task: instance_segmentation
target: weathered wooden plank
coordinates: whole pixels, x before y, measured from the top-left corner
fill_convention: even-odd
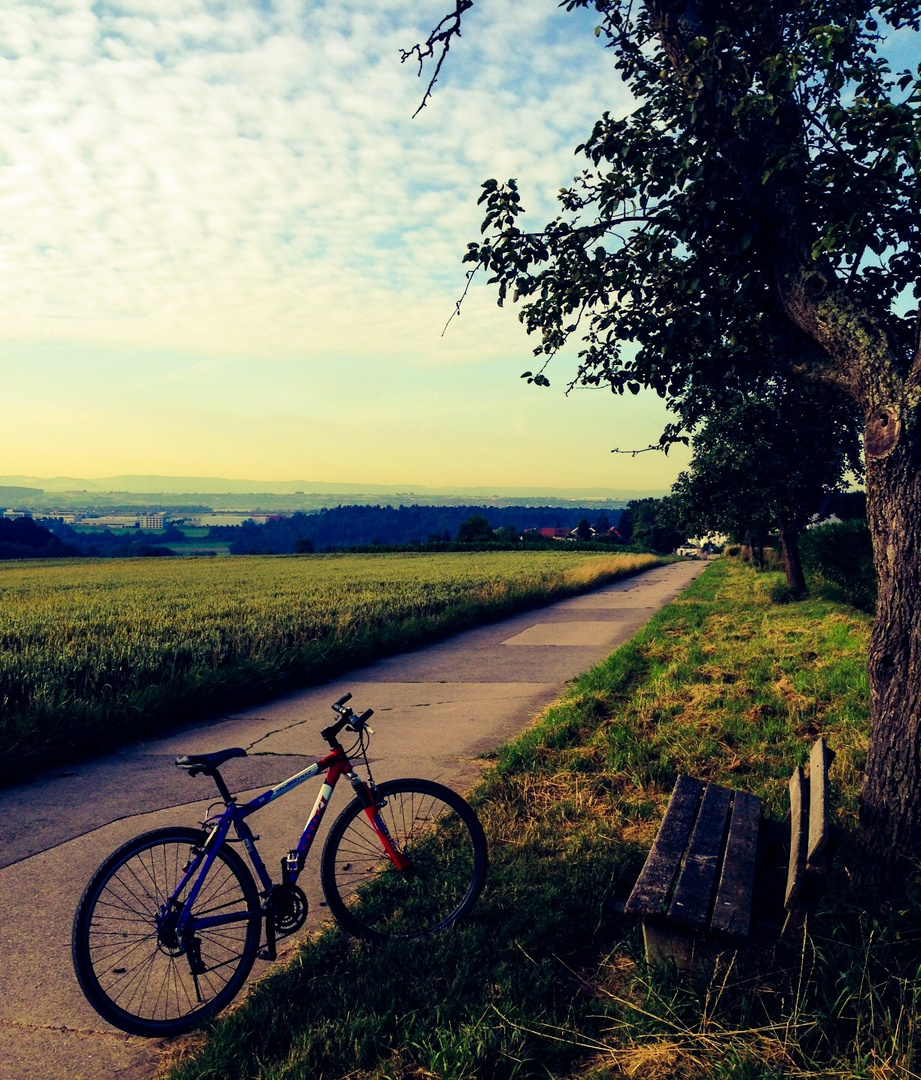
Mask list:
[[[638,879],[625,905],[624,912],[636,915],[649,915],[664,914],[698,810],[703,783],[691,777],[679,776],[658,833]]]
[[[801,893],[804,882],[809,821],[808,812],[809,795],[803,771],[800,767],[796,767],[789,781],[791,820],[790,854],[787,884],[784,906],[788,912],[794,907]]]
[[[755,867],[761,805],[760,798],[743,791],[737,791],[734,795],[724,861],[713,909],[710,927],[713,932],[734,937],[746,937],[750,929]]]
[[[670,921],[697,930],[703,930],[707,923],[731,805],[731,790],[713,785],[707,785],[674,891],[668,914]]]
[[[810,756],[810,765],[809,786],[810,792],[808,845],[806,859],[807,865],[816,862],[827,844],[829,832],[828,813],[829,784],[828,771],[831,756],[826,744],[824,737],[820,737],[813,746]]]

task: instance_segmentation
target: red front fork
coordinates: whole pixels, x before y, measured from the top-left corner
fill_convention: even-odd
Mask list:
[[[396,847],[379,813],[372,794],[367,784],[362,783],[360,793],[367,803],[365,811],[372,828],[380,841],[388,857],[400,872],[410,869],[410,862]]]
[[[387,856],[399,871],[407,871],[410,867],[410,862],[396,847],[379,813],[372,793],[366,782],[355,785],[358,793],[365,802],[365,813]],[[317,763],[327,769],[326,781],[332,788],[341,776],[351,771],[351,763],[341,747],[336,747],[331,753]]]

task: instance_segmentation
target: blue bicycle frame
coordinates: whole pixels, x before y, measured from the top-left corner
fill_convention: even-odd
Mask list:
[[[371,788],[354,771],[350,760],[341,746],[336,746],[329,755],[241,806],[227,793],[225,800],[226,808],[218,818],[204,822],[211,829],[196,859],[192,861],[175,890],[160,910],[160,920],[165,920],[178,908],[182,908],[175,922],[177,938],[191,941],[196,930],[249,920],[253,915],[244,911],[197,917],[191,911],[220,849],[232,828],[242,844],[262,886],[262,895],[267,899],[275,886],[255,846],[255,838],[245,818],[326,770],[326,775],[310,815],[297,844],[282,861],[282,885],[293,885],[302,869],[336,785],[343,775],[348,778],[365,805],[367,815],[384,851],[398,869],[406,870],[409,861],[397,850],[381,817]],[[267,933],[270,959],[274,959],[274,932]],[[183,902],[178,899],[194,877],[195,879]]]

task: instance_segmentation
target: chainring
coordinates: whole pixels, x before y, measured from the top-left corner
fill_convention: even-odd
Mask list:
[[[271,904],[271,915],[277,936],[287,936],[301,928],[306,920],[308,912],[308,903],[306,895],[299,887],[290,883],[276,885],[273,890]]]

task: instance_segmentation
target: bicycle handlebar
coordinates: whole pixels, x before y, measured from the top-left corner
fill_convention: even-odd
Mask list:
[[[369,709],[360,715],[356,715],[345,703],[351,700],[352,695],[347,693],[332,705],[332,709],[341,716],[337,722],[321,731],[321,736],[331,747],[335,747],[339,733],[344,729],[360,734],[365,728],[368,720],[373,714],[373,710]]]

